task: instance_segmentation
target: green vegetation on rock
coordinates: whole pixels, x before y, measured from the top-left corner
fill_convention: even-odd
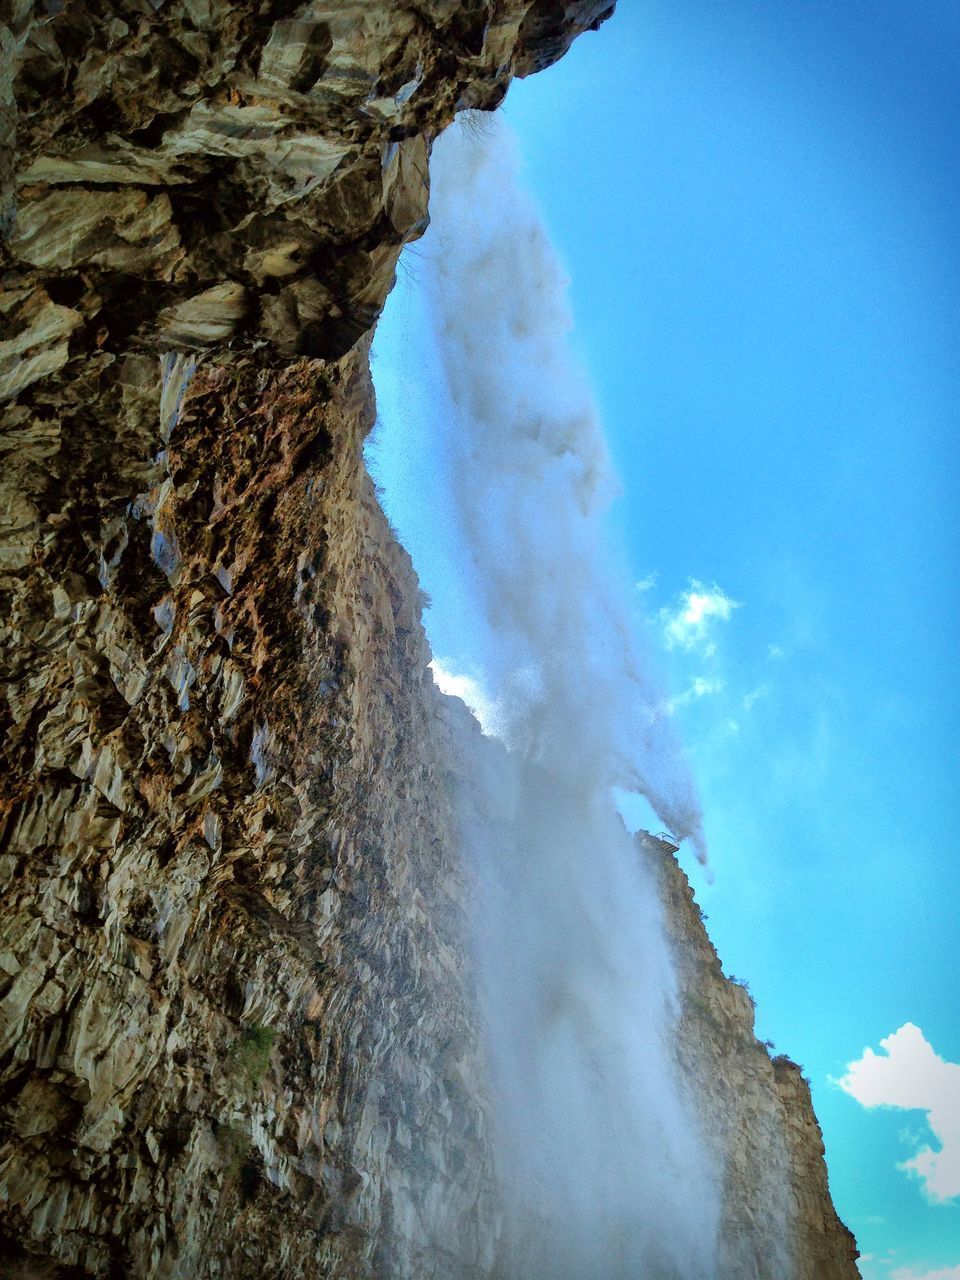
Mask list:
[[[270,1058],[277,1036],[276,1030],[270,1027],[255,1023],[245,1028],[240,1038],[233,1047],[231,1055],[235,1069],[243,1075],[252,1087],[256,1087],[260,1082],[269,1064]]]

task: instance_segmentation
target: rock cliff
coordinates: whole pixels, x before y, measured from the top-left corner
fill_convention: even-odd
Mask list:
[[[250,1277],[481,1277],[493,1273],[499,1228],[475,1016],[464,960],[464,887],[453,836],[438,697],[429,676],[415,573],[387,526],[362,463],[362,442],[375,417],[367,348],[402,247],[426,226],[430,142],[459,109],[495,107],[512,78],[546,66],[613,9],[610,0],[427,0],[405,5],[290,3],[280,0],[6,0],[0,6],[0,169],[5,237],[0,298],[0,587],[4,692],[0,789],[0,1257],[9,1276]],[[664,871],[690,993],[682,1050],[730,1161],[730,1229],[758,1241],[767,1202],[759,1193],[749,1125],[779,1141],[801,1276],[853,1277],[852,1249],[832,1216],[815,1122],[798,1072],[755,1049],[746,1006],[719,981],[674,870]],[[729,1109],[742,1090],[729,1065],[750,1076],[754,1110]]]
[[[638,852],[657,872],[680,981],[681,1015],[677,1047],[683,1074],[695,1098],[707,1142],[711,1146],[723,1176],[720,1270],[731,1280],[843,1280],[857,1276],[855,1239],[837,1216],[829,1193],[822,1135],[813,1110],[809,1085],[799,1066],[784,1055],[772,1056],[754,1034],[754,1004],[745,984],[725,976],[687,879],[668,845],[644,832],[637,837]]]

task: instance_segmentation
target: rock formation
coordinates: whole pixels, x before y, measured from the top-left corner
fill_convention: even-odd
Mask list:
[[[724,1188],[721,1252],[722,1274],[738,1280],[850,1280],[858,1275],[855,1239],[837,1216],[828,1189],[822,1135],[813,1110],[809,1085],[799,1066],[784,1055],[772,1056],[754,1034],[754,1003],[745,985],[724,975],[717,952],[710,941],[691,888],[669,845],[643,832],[637,838],[638,853],[653,864],[659,880],[680,980],[681,1008],[678,1048],[684,1076],[691,1086],[708,1141],[723,1172]]]
[[[612,0],[424,0],[406,5],[287,3],[282,0],[5,0],[0,5],[0,174],[4,230],[0,349],[0,590],[4,687],[0,800],[0,1255],[9,1275],[76,1277],[482,1277],[493,1271],[499,1230],[477,1035],[463,953],[463,885],[451,827],[437,693],[429,677],[416,578],[379,509],[360,451],[375,416],[367,348],[402,248],[426,226],[430,143],[460,109],[495,107],[513,76],[537,71],[612,11]],[[810,1103],[796,1072],[758,1053],[736,995],[709,986],[712,962],[668,871],[691,989],[714,1009],[681,1043],[712,1107],[730,1034],[756,1085],[756,1110],[783,1133],[802,1276],[852,1277],[851,1246],[833,1221]],[[740,1111],[719,1136],[739,1180],[753,1169],[743,1133],[754,1116]],[[762,1208],[732,1179],[730,1221],[746,1234]]]

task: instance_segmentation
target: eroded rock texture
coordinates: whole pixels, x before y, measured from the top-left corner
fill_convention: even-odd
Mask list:
[[[298,3],[285,0],[112,0],[99,2],[6,0],[0,104],[6,134],[16,133],[17,159],[4,167],[3,216],[9,223],[10,278],[3,306],[15,335],[19,372],[6,369],[6,395],[51,373],[67,360],[103,363],[120,351],[218,346],[338,360],[373,324],[389,288],[400,245],[423,230],[426,217],[426,163],[430,141],[458,109],[494,107],[514,74],[527,74],[559,56],[577,33],[612,11],[612,0],[472,0],[422,0],[420,4]]]
[[[449,1274],[436,1247],[461,1246],[463,1275],[486,1256],[476,1211],[487,1190],[473,1031],[461,992],[460,899],[431,719],[432,691],[412,569],[388,531],[358,457],[373,406],[363,349],[331,368],[300,360],[268,380],[247,360],[204,364],[184,387],[190,365],[168,359],[166,398],[184,401],[148,488],[124,503],[90,566],[90,540],[72,519],[57,530],[51,552],[65,558],[57,572],[47,559],[13,601],[9,758],[22,767],[5,813],[4,1031],[6,1232],[92,1274],[203,1276]],[[165,395],[158,360],[145,358],[139,392],[156,410]],[[423,1203],[424,1185],[442,1191],[442,1203]]]
[[[544,67],[612,9],[611,0],[422,0],[418,3],[292,3],[288,0],[0,0],[0,179],[5,237],[0,285],[0,600],[4,691],[0,777],[0,1255],[9,1275],[161,1277],[478,1277],[492,1274],[499,1230],[473,1011],[463,965],[462,884],[454,850],[438,717],[412,568],[387,527],[362,466],[361,446],[374,414],[367,347],[402,246],[425,227],[429,144],[458,109],[496,106],[512,76]],[[816,1199],[815,1123],[790,1072],[778,1088],[800,1127],[785,1140]]]
[[[463,990],[460,886],[449,831],[415,577],[384,522],[361,464],[361,442],[373,419],[366,338],[389,290],[400,248],[426,226],[428,145],[459,108],[495,106],[511,78],[547,64],[610,3],[324,4],[205,0],[10,3],[4,4],[0,85],[5,223],[0,370],[3,457],[0,562],[4,633],[0,986],[2,1253],[98,1276],[462,1276],[488,1274],[497,1239],[473,1028]]]
[[[643,832],[637,840],[638,852],[654,866],[659,881],[679,976],[682,1012],[677,1045],[683,1073],[692,1090],[706,1138],[723,1178],[720,1269],[723,1280],[857,1280],[856,1241],[836,1214],[829,1192],[822,1135],[813,1110],[809,1085],[799,1066],[784,1055],[772,1056],[754,1034],[754,1004],[744,984],[725,976],[684,873],[666,845]]]

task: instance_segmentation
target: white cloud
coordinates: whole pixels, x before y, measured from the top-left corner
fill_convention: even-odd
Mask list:
[[[725,687],[725,681],[721,679],[712,679],[698,675],[684,692],[669,700],[666,704],[667,713],[673,714],[677,708],[704,697],[721,692]]]
[[[677,647],[687,650],[698,650],[708,656],[715,652],[716,646],[711,637],[711,628],[714,622],[727,622],[740,603],[733,600],[716,584],[708,588],[693,578],[687,591],[681,593],[676,604],[671,608],[663,608],[658,615],[667,649]]]
[[[497,735],[502,724],[502,709],[498,700],[490,698],[480,682],[471,676],[459,674],[444,666],[442,660],[434,658],[429,664],[434,682],[442,693],[461,699],[478,721],[484,734]]]
[[[742,701],[743,709],[749,712],[757,702],[768,696],[770,691],[768,685],[761,685],[756,688],[745,695]]]
[[[960,1265],[956,1265],[931,1271],[920,1272],[910,1268],[899,1268],[891,1273],[891,1280],[960,1280]]]
[[[941,1202],[960,1196],[960,1065],[946,1061],[937,1054],[916,1025],[907,1023],[881,1042],[882,1055],[867,1047],[860,1059],[848,1065],[846,1074],[838,1081],[841,1088],[865,1107],[886,1106],[927,1112],[927,1125],[940,1146],[937,1151],[927,1145],[898,1167],[919,1177],[931,1199]],[[941,1273],[929,1273],[933,1280],[960,1280],[960,1271],[955,1268]],[[911,1280],[910,1273],[906,1272],[898,1280]]]
[[[635,583],[635,589],[639,592],[643,593],[652,589],[656,584],[658,576],[656,572],[651,572]]]
[[[717,679],[710,679],[702,677],[696,677],[691,688],[694,696],[698,698],[721,691],[725,686],[725,681]]]

